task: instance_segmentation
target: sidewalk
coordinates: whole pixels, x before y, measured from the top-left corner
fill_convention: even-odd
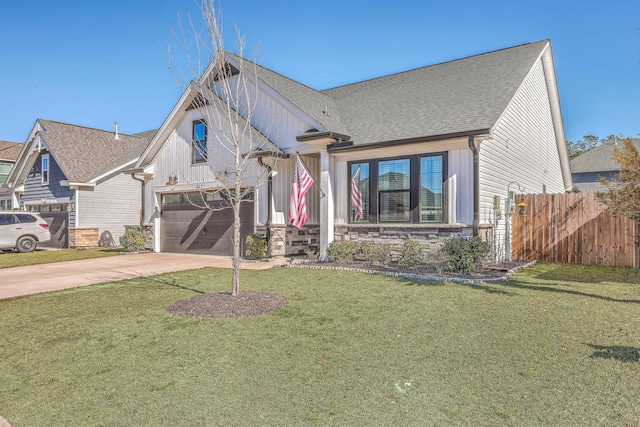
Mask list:
[[[206,267],[231,268],[231,258],[218,256],[159,253],[143,253],[137,254],[38,265],[0,269],[0,300],[14,297],[82,286],[99,283],[108,282],[177,271]],[[241,269],[264,269],[287,262],[283,260],[273,260],[264,262],[242,261]]]

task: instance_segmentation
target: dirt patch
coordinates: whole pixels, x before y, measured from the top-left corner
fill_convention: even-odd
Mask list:
[[[277,310],[284,306],[289,300],[285,297],[280,295],[256,291],[241,291],[238,296],[232,296],[230,292],[223,292],[207,293],[195,296],[189,299],[179,301],[167,307],[166,311],[171,314],[183,317],[208,318],[240,318],[256,316],[269,313]]]

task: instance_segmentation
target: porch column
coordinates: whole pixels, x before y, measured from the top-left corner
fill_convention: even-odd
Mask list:
[[[334,236],[334,202],[331,178],[333,171],[333,162],[325,148],[320,151],[320,173],[321,189],[325,196],[321,195],[320,206],[320,259],[327,260],[327,249],[329,245],[333,240]]]

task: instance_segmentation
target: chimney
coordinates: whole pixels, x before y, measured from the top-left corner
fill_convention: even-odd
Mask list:
[[[121,139],[119,137],[118,127],[118,123],[117,121],[113,123],[115,123],[115,139],[117,140]]]

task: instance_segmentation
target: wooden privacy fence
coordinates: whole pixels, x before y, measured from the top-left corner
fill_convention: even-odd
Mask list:
[[[566,193],[564,194],[520,194],[515,197],[516,208],[512,218],[512,258],[520,260],[537,260],[542,262],[631,267],[640,268],[639,250],[633,243],[638,231],[636,224],[628,218],[615,215],[597,200],[594,193]],[[522,203],[527,205],[523,208],[518,205]]]

